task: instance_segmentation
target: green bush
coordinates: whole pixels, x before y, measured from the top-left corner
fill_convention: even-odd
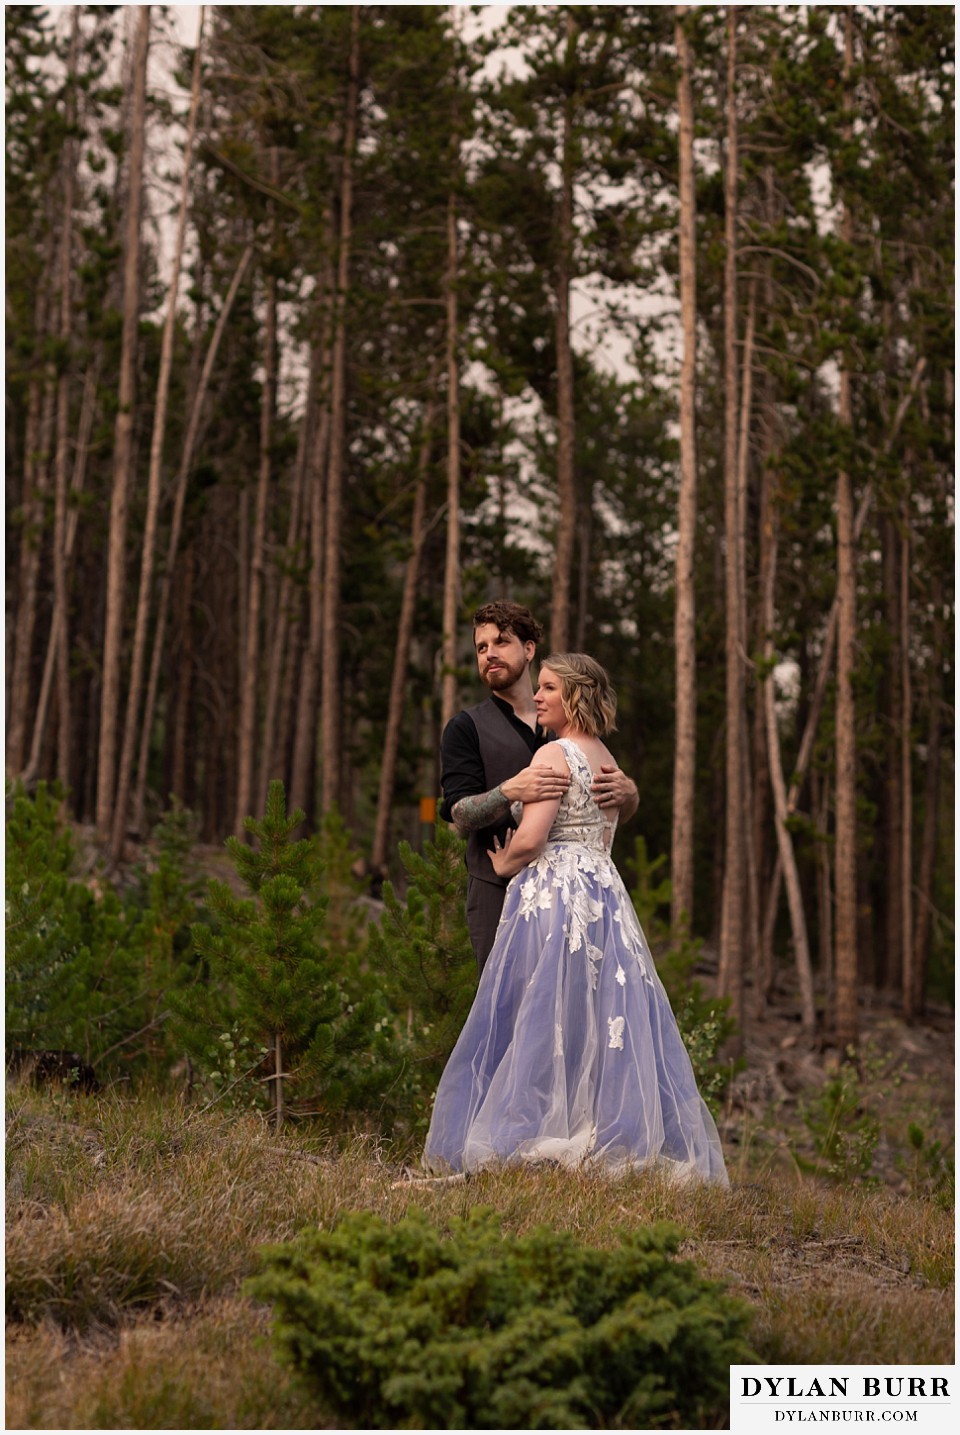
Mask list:
[[[73,838],[63,815],[63,792],[41,782],[32,796],[18,786],[8,793],[6,827],[6,1049],[74,1049],[84,1060],[95,1064],[101,1081],[121,1075],[162,1074],[170,1060],[165,1034],[168,995],[175,981],[178,948],[189,944],[189,921],[195,907],[185,884],[182,855],[160,833],[156,871],[140,874],[136,891],[120,896],[100,874],[79,880]]]
[[[692,1263],[673,1260],[682,1233],[667,1223],[625,1232],[615,1250],[586,1248],[570,1235],[541,1227],[521,1238],[503,1234],[497,1214],[481,1207],[454,1223],[447,1239],[417,1210],[392,1226],[371,1213],[350,1213],[331,1231],[311,1231],[265,1255],[265,1270],[250,1283],[253,1294],[274,1304],[280,1349],[326,1404],[345,1420],[369,1428],[700,1428],[721,1426],[727,1416],[729,1364],[754,1359],[746,1343],[747,1307],[701,1276]]]
[[[324,867],[316,839],[291,839],[305,816],[299,808],[287,814],[283,783],[270,782],[264,818],[246,818],[243,825],[256,841],[252,846],[230,836],[225,844],[248,897],[238,898],[227,883],[211,879],[208,886],[209,909],[216,925],[198,923],[192,928],[196,962],[184,972],[182,989],[171,994],[172,1028],[201,1073],[208,1077],[223,1097],[242,1105],[268,1104],[279,1127],[286,1115],[327,1115],[375,1109],[397,1074],[400,1064],[376,1023],[386,1010],[375,993],[354,1001],[341,980],[341,961],[330,953],[321,937],[328,901],[320,892]]]
[[[392,1010],[391,1031],[403,1071],[391,1093],[391,1110],[383,1112],[389,1124],[423,1133],[429,1121],[430,1104],[444,1068],[466,1019],[477,987],[477,970],[466,923],[466,871],[463,860],[465,845],[445,823],[437,822],[433,841],[426,842],[422,857],[403,841],[398,847],[408,883],[404,903],[399,900],[390,882],[383,884],[384,911],[379,923],[369,929],[366,962],[379,981]]]
[[[812,1162],[798,1154],[794,1157],[802,1170],[827,1176],[844,1184],[870,1180],[872,1167],[880,1137],[880,1122],[868,1103],[863,1084],[855,1067],[849,1061],[827,1079],[816,1097],[800,1105],[800,1113],[812,1137],[817,1159]]]

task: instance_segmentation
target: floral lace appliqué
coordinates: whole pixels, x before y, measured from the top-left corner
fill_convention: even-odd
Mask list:
[[[520,882],[519,914],[526,920],[557,906],[563,915],[564,929],[570,953],[583,951],[588,963],[591,987],[596,990],[602,951],[602,936],[594,929],[605,913],[603,895],[612,887],[627,896],[608,850],[617,819],[609,820],[595,802],[591,792],[592,770],[581,748],[568,738],[559,740],[571,773],[570,786],[562,798],[542,854],[517,878]],[[648,970],[642,935],[631,904],[611,903],[612,918],[619,924],[627,951],[635,957],[642,973]],[[626,974],[618,961],[616,980],[623,987]]]
[[[608,1025],[609,1035],[608,1048],[612,1050],[624,1050],[624,1036],[625,1018],[621,1016],[608,1018]]]

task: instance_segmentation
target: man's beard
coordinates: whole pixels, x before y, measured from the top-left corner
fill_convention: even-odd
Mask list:
[[[485,670],[480,680],[492,691],[498,691],[512,686],[522,676],[525,664],[514,668],[505,663],[492,670]]]

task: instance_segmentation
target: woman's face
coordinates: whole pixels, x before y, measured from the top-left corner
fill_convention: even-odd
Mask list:
[[[561,737],[570,725],[563,709],[561,691],[561,681],[558,675],[545,665],[539,671],[539,685],[535,694],[535,702],[540,726],[545,729],[551,729]]]

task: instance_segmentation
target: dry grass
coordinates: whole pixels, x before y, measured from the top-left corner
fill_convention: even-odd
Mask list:
[[[9,1326],[7,1342],[7,1429],[316,1429],[318,1410],[276,1358],[269,1335],[269,1313],[236,1296],[199,1303],[168,1322],[142,1316],[111,1335],[81,1342],[47,1320],[38,1326]]]
[[[464,1182],[421,1187],[399,1181],[404,1153],[358,1139],[343,1150],[301,1132],[276,1134],[256,1116],[192,1113],[166,1098],[81,1098],[16,1091],[8,1096],[7,1203],[7,1423],[17,1428],[292,1428],[330,1425],[276,1362],[267,1336],[268,1313],[243,1297],[243,1280],[256,1269],[261,1247],[288,1239],[305,1225],[329,1224],[344,1210],[368,1209],[393,1220],[417,1204],[442,1227],[479,1204],[497,1209],[507,1230],[521,1232],[543,1222],[597,1245],[613,1244],[622,1228],[667,1218],[687,1232],[684,1253],[748,1300],[756,1311],[752,1341],[760,1359],[810,1363],[953,1363],[953,1218],[934,1203],[884,1189],[839,1188],[793,1173],[752,1171],[734,1161],[730,1191],[672,1185],[650,1174],[610,1181],[597,1174],[525,1169],[490,1172]]]

